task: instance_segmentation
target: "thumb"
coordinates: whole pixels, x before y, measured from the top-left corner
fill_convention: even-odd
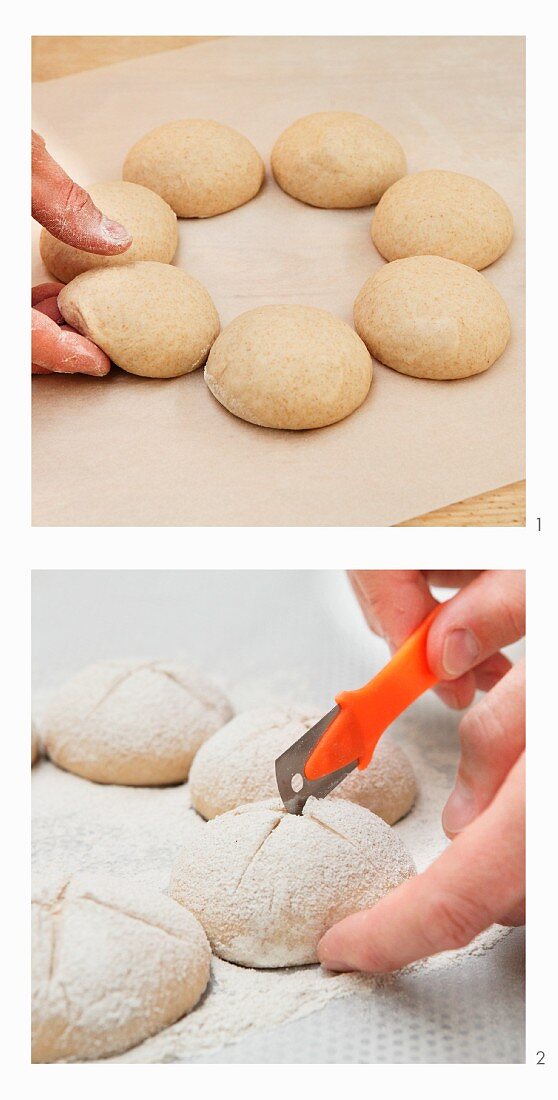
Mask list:
[[[358,970],[377,973],[390,972],[419,959],[439,952],[464,946],[490,925],[520,912],[524,891],[525,826],[524,821],[524,754],[511,771],[491,805],[463,832],[425,872],[407,881],[383,897],[372,909],[353,914],[329,929],[318,945],[318,957],[324,966],[333,970]]]
[[[32,137],[32,216],[55,237],[65,243],[85,251],[102,255],[119,254],[129,249],[133,238],[123,226],[102,214],[86,191],[73,182],[47,151],[44,140],[33,132]]]

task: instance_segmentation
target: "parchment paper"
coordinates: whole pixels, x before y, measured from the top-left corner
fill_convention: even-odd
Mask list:
[[[450,383],[410,379],[378,364],[371,392],[365,404],[344,422],[315,432],[285,432],[258,428],[233,417],[216,402],[205,386],[202,372],[169,381],[139,379],[114,369],[106,379],[43,377],[34,380],[34,524],[39,525],[389,525],[524,477],[524,420],[523,39],[514,38],[253,38],[216,41],[99,69],[35,86],[34,123],[54,153],[82,184],[120,178],[123,159],[132,143],[157,124],[180,117],[211,117],[238,128],[252,140],[267,161],[278,133],[296,117],[322,109],[349,109],[366,113],[395,133],[406,150],[410,171],[438,167],[476,175],[496,188],[512,208],[517,232],[508,253],[484,272],[506,299],[512,318],[512,339],[503,357],[485,375]],[[372,245],[369,232],[372,210],[332,211],[315,209],[291,199],[276,186],[269,172],[262,193],[246,206],[212,219],[181,221],[177,263],[208,286],[224,323],[260,304],[298,302],[327,308],[351,323],[352,303],[364,280],[384,263]],[[33,280],[47,277],[36,247],[36,232]]]

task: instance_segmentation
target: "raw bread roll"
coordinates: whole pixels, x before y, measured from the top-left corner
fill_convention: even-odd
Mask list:
[[[205,218],[226,212],[247,202],[255,196],[260,189],[265,173],[263,161],[251,142],[239,132],[218,122],[202,119],[189,119],[161,125],[143,136],[130,150],[124,163],[123,179],[144,185],[162,197],[180,217]]]
[[[180,269],[161,263],[139,261],[135,263],[85,272],[66,286],[58,295],[58,304],[64,319],[80,333],[88,337],[104,351],[117,366],[132,374],[157,378],[175,377],[192,371],[204,364],[210,349],[219,332],[219,317],[208,292],[199,282]]]
[[[100,783],[152,786],[180,783],[186,779],[194,756],[203,742],[232,717],[232,709],[226,697],[214,683],[177,661],[117,660],[89,665],[76,674],[55,693],[45,709],[42,729],[45,752],[55,763],[67,770]]]
[[[273,801],[245,805],[213,819],[197,831],[177,861],[171,875],[170,894],[200,918],[216,954],[225,959],[251,967],[283,967],[317,962],[317,943],[330,926],[351,913],[374,905],[380,898],[415,872],[413,860],[395,832],[382,820],[363,807],[347,801],[310,798],[300,816],[285,813],[281,803]]]
[[[154,192],[136,184],[120,181],[93,184],[88,191],[96,206],[107,216],[123,225],[132,235],[133,240],[129,249],[118,255],[97,255],[63,243],[43,228],[40,239],[40,251],[43,261],[51,274],[60,281],[66,283],[85,271],[95,268],[126,264],[141,260],[150,260],[171,263],[178,244],[177,219],[173,209]]]
[[[267,708],[250,710],[235,717],[213,736],[199,751],[193,763],[189,777],[189,788],[193,806],[208,820],[244,804],[278,796],[274,765],[276,759],[318,721],[323,714],[299,707]],[[363,771],[355,770],[330,794],[330,798],[344,798],[364,806],[392,825],[410,810],[416,795],[416,783],[411,765],[403,750],[384,735],[377,746],[370,766]]]
[[[392,262],[386,265],[367,280],[356,299],[354,309],[355,327],[374,357],[399,372],[421,378],[438,379],[464,378],[487,370],[504,351],[510,336],[510,320],[506,305],[498,292],[484,276],[467,266],[435,256],[422,256]]]
[[[508,248],[513,236],[513,220],[510,210],[497,192],[480,180],[460,173],[438,170],[430,170],[407,175],[388,189],[378,205],[372,221],[372,239],[379,252],[389,261],[416,255],[438,255],[470,266],[479,270],[494,262]]]
[[[32,957],[32,1062],[77,1061],[100,1058],[126,1050],[174,1022],[193,1008],[206,988],[209,977],[211,952],[204,931],[192,914],[165,895],[134,881],[115,877],[84,874],[41,883],[33,890]]]
[[[278,184],[285,192],[310,205],[326,208],[355,208],[377,203],[384,192],[406,172],[406,158],[400,144],[390,133],[367,117],[356,113],[343,111],[329,111],[314,114],[301,118],[285,130],[274,145],[271,161],[273,173]]]
[[[317,428],[339,421],[354,411],[366,399],[372,380],[372,362],[364,344],[348,325],[325,310],[299,305],[268,305],[251,310],[234,319],[220,335],[211,351],[205,371],[207,385],[217,400],[236,416],[261,426],[288,429]]]

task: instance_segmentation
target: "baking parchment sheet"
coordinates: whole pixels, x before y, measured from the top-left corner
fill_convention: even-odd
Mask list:
[[[39,720],[45,693],[88,661],[128,655],[160,656],[180,653],[221,680],[238,710],[272,701],[307,701],[327,710],[338,690],[358,687],[386,662],[386,648],[367,630],[343,573],[288,573],[60,572],[34,575],[33,646],[35,712]],[[523,931],[494,928],[464,951],[443,955],[393,978],[369,979],[356,975],[327,975],[317,966],[280,971],[254,971],[214,959],[211,987],[198,1007],[183,1020],[115,1060],[126,1062],[226,1061],[247,1062],[521,1062],[524,1058]],[[190,806],[187,785],[164,789],[111,787],[87,782],[42,760],[33,770],[33,863],[42,872],[96,870],[140,878],[155,888],[166,889],[172,864],[193,830],[204,826]],[[429,693],[395,724],[395,735],[412,758],[420,794],[412,812],[396,826],[421,870],[446,846],[439,815],[452,784],[458,752],[457,717]],[[522,647],[514,646],[509,654],[516,659]]]
[[[377,364],[371,393],[362,407],[343,422],[318,431],[289,432],[258,428],[232,416],[209,394],[201,371],[175,380],[142,380],[114,369],[106,379],[43,377],[34,379],[34,525],[215,525],[340,526],[389,525],[524,477],[524,42],[519,37],[314,38],[258,37],[214,41],[39,84],[34,87],[34,124],[54,154],[83,185],[120,178],[125,153],[142,134],[162,122],[183,117],[211,117],[244,131],[264,157],[268,171],[262,192],[246,206],[209,220],[180,220],[180,246],[174,262],[202,281],[210,291],[224,325],[245,310],[267,303],[301,303],[329,309],[351,323],[353,301],[366,278],[385,263],[370,242],[371,209],[340,211],[315,209],[284,195],[271,178],[268,159],[275,139],[295,118],[318,110],[343,109],[365,113],[395,133],[407,152],[409,171],[440,167],[480,177],[500,192],[515,215],[515,237],[508,252],[484,272],[506,300],[512,319],[512,338],[502,358],[485,374],[451,383],[412,379]],[[34,235],[34,283],[48,277],[37,253],[38,230]]]

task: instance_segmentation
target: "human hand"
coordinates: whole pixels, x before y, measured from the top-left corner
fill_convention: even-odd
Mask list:
[[[426,871],[390,892],[373,909],[354,914],[332,927],[322,939],[317,950],[321,963],[331,969],[359,969],[378,973],[394,970],[424,956],[465,945],[493,922],[515,924],[524,921],[525,889],[524,847],[525,819],[524,769],[525,729],[525,674],[523,661],[498,677],[501,664],[486,670],[486,663],[498,655],[498,648],[524,631],[524,573],[459,575],[447,573],[427,575],[431,583],[466,584],[473,592],[473,603],[465,602],[465,590],[449,602],[445,629],[428,645],[430,667],[439,669],[448,636],[455,629],[469,629],[478,643],[473,673],[477,684],[489,693],[460,720],[461,753],[455,786],[442,814],[443,827],[453,843]],[[374,586],[377,573],[360,580],[360,597],[371,626],[382,628],[395,646],[401,644],[406,627],[401,621],[410,610],[419,622],[431,607],[421,610],[430,595],[425,574],[393,572],[385,585]],[[383,588],[395,594],[395,606],[390,617],[382,601]],[[447,615],[444,608],[430,630]],[[460,608],[450,608],[460,599]]]
[[[51,233],[63,242],[86,251],[102,255],[115,255],[127,251],[133,239],[124,227],[103,215],[94,204],[87,192],[73,182],[47,152],[43,139],[33,132],[32,137],[32,216]],[[82,373],[101,375],[107,374],[111,366],[108,357],[93,343],[65,325],[55,300],[63,284],[47,283],[34,288],[32,294],[32,373]]]
[[[444,604],[429,631],[427,652],[429,665],[440,681],[435,691],[448,706],[461,710],[471,703],[476,690],[489,691],[512,666],[499,649],[523,637],[525,627],[525,576],[523,571],[489,571],[381,570],[350,572],[349,577],[368,624],[373,631],[386,640],[392,651],[398,648],[437,604],[429,586],[460,588],[458,594]]]

